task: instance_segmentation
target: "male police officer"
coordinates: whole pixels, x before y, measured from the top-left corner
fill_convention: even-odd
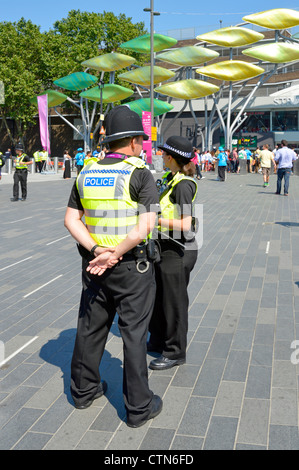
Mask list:
[[[77,334],[71,368],[71,392],[76,408],[85,409],[106,392],[107,382],[100,382],[99,365],[104,351],[106,340],[116,312],[119,317],[118,323],[124,346],[123,351],[123,390],[128,426],[139,427],[159,414],[162,408],[162,400],[149,389],[146,355],[146,343],[149,323],[153,308],[155,296],[155,283],[153,263],[147,253],[147,244],[143,242],[154,228],[156,213],[159,209],[159,201],[154,179],[139,157],[142,147],[143,139],[149,139],[143,129],[140,117],[126,106],[120,106],[113,109],[106,118],[106,136],[104,143],[110,145],[110,150],[103,161],[92,162],[85,166],[78,176],[70,197],[65,217],[65,225],[72,235],[79,243],[79,250],[82,256],[82,278],[83,286],[79,314]],[[86,226],[81,220],[84,214]]]
[[[26,154],[21,146],[16,146],[16,152],[17,156],[15,160],[14,159],[15,165],[14,181],[13,190],[13,198],[11,198],[11,201],[19,201],[19,182],[21,186],[22,197],[21,201],[25,201],[27,197],[27,167],[33,163],[30,159]]]

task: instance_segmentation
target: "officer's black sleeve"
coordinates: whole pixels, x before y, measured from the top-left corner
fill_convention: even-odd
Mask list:
[[[192,215],[192,200],[194,196],[196,187],[193,181],[183,180],[176,185],[170,198],[172,202],[180,207],[182,215]]]
[[[76,185],[76,183],[74,183],[69,199],[68,203],[68,207],[79,210],[82,210],[83,212],[83,206],[82,206],[78,191]]]
[[[130,192],[131,198],[139,204],[139,213],[148,212],[160,212],[159,196],[154,178],[149,170],[145,168],[139,169],[137,168],[133,173],[131,178],[130,185]]]

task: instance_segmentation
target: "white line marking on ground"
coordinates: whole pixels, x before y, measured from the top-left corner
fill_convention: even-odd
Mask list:
[[[63,276],[62,274],[53,279],[41,286],[29,293],[22,297],[25,298],[36,292],[46,286],[53,282],[59,278]]]
[[[66,235],[66,236],[60,238],[46,244],[46,246],[50,245],[64,239],[68,237],[70,237],[70,235]]]
[[[30,340],[24,345],[16,351],[3,361],[0,363],[0,367],[6,363],[20,352],[30,344],[38,338],[38,335]]]
[[[25,217],[27,218],[20,219],[10,222],[7,223],[10,224],[11,224],[26,220],[33,218],[33,216],[29,216],[31,217]]]
[[[0,269],[0,271],[2,271],[9,268],[14,266],[20,263],[32,258],[32,256],[28,257],[24,259],[10,265]]]
[[[270,253],[269,252],[270,245],[270,241],[267,242],[266,250],[266,254]]]

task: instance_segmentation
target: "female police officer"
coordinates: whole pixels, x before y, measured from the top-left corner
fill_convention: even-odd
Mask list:
[[[65,217],[65,224],[72,235],[80,244],[80,251],[83,259],[82,280],[83,286],[79,314],[77,333],[71,368],[71,392],[76,408],[85,409],[106,392],[107,384],[101,381],[99,367],[108,334],[116,312],[119,317],[118,323],[124,346],[123,390],[128,426],[139,427],[161,412],[162,400],[149,389],[146,356],[146,343],[149,322],[153,309],[155,293],[154,267],[151,260],[146,260],[148,269],[137,270],[134,248],[144,240],[154,227],[159,202],[154,179],[149,171],[138,157],[142,149],[143,138],[148,139],[143,129],[141,120],[138,115],[125,106],[120,106],[113,109],[106,118],[106,136],[104,143],[109,143],[110,151],[102,161],[91,162],[81,170],[71,194]],[[81,220],[84,214],[86,226]],[[143,246],[140,252],[146,252]]]
[[[150,362],[149,368],[157,370],[164,370],[184,363],[186,358],[188,322],[188,308],[189,302],[187,289],[189,281],[190,273],[193,268],[197,258],[197,247],[192,229],[192,207],[196,196],[197,186],[192,176],[195,172],[195,167],[191,160],[194,156],[191,143],[183,137],[172,136],[159,148],[163,150],[163,159],[165,167],[169,168],[171,178],[166,188],[160,197],[161,215],[159,219],[160,231],[161,263],[156,265],[156,281],[157,287],[155,307],[150,325],[150,340],[148,344],[148,351],[157,351],[163,353],[160,357]]]

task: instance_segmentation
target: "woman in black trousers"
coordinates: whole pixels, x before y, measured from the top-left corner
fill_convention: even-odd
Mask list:
[[[149,367],[155,370],[163,370],[185,363],[186,358],[188,323],[188,312],[189,300],[187,290],[191,272],[197,259],[197,246],[195,240],[195,235],[192,231],[192,211],[197,189],[197,185],[193,178],[195,170],[194,163],[190,161],[194,156],[190,142],[186,138],[173,136],[168,139],[164,145],[158,148],[163,149],[163,156],[164,166],[170,169],[173,176],[168,185],[160,197],[161,215],[159,219],[160,232],[159,239],[161,250],[161,262],[156,265],[156,282],[157,288],[155,306],[149,328],[150,334],[150,339],[148,343],[148,351],[155,351],[161,353],[160,357],[151,361]]]

